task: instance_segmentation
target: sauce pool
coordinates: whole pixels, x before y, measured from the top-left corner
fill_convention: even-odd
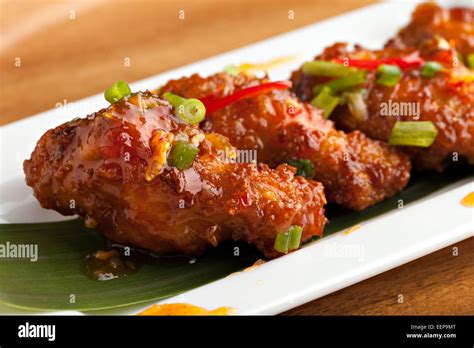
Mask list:
[[[175,316],[179,315],[190,316],[211,315],[215,316],[220,315],[227,315],[231,314],[235,312],[235,310],[229,307],[220,307],[213,310],[208,310],[202,307],[196,306],[191,304],[181,303],[177,303],[173,304],[165,304],[159,305],[155,304],[146,309],[138,314],[140,316],[151,316],[155,315],[160,316]]]

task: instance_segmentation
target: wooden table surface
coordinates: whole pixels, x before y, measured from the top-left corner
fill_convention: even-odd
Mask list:
[[[0,70],[1,74],[0,99],[1,125],[54,107],[56,103],[66,101],[71,102],[102,91],[118,79],[133,81],[186,64],[333,16],[375,2],[371,0],[350,0],[274,1],[254,0],[222,1],[212,0],[180,1],[163,0],[121,1],[36,1],[0,0]],[[373,314],[474,314],[474,238],[467,240],[287,312],[287,314],[322,314],[326,315]],[[295,18],[289,19],[289,11],[293,11]]]

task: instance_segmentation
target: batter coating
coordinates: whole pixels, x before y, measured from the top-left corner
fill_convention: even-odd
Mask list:
[[[411,22],[405,27],[401,29],[397,36],[389,41],[386,46],[395,48],[404,49],[410,47],[417,47],[427,40],[435,39],[441,37],[448,41],[453,43],[456,50],[464,56],[474,52],[474,10],[470,8],[463,8],[459,7],[453,8],[444,8],[440,7],[434,3],[425,3],[418,5],[412,16]]]
[[[182,122],[174,116],[169,102],[147,92],[134,94],[84,119],[73,120],[45,133],[39,141],[30,159],[23,163],[27,182],[44,208],[54,209],[65,215],[78,214],[86,218],[86,224],[99,229],[112,241],[149,250],[159,254],[168,253],[197,255],[225,240],[243,240],[254,245],[268,257],[276,257],[282,255],[274,249],[276,235],[294,225],[303,227],[302,242],[315,235],[321,236],[325,221],[323,206],[326,202],[321,184],[295,175],[295,169],[284,164],[274,170],[263,164],[251,164],[237,163],[223,158],[222,153],[233,149],[226,138],[216,133],[205,134],[198,128]],[[196,144],[199,151],[190,168],[182,170],[170,165],[168,156],[178,140]]]
[[[350,209],[360,211],[385,199],[394,195],[406,185],[409,179],[410,163],[407,157],[383,143],[369,139],[358,131],[347,134],[334,128],[333,122],[325,119],[321,112],[307,103],[302,103],[288,90],[279,89],[267,91],[239,100],[216,111],[207,114],[205,121],[201,123],[201,128],[207,132],[217,132],[228,137],[231,143],[239,149],[256,149],[259,161],[275,166],[288,160],[310,160],[314,166],[314,179],[322,183],[329,202],[334,202]],[[160,89],[160,93],[171,92],[187,98],[203,98],[207,97],[222,98],[252,86],[257,86],[269,81],[265,78],[261,79],[243,74],[235,76],[225,73],[220,73],[204,78],[196,74],[192,76],[170,81]]]
[[[364,101],[367,108],[367,118],[363,119],[354,116],[346,105],[338,106],[331,115],[338,128],[349,131],[358,129],[372,138],[385,141],[389,140],[394,124],[398,121],[432,121],[438,132],[436,139],[430,147],[402,147],[411,157],[416,168],[441,171],[459,157],[464,157],[470,164],[474,164],[474,74],[462,64],[457,64],[457,52],[451,47],[439,47],[435,41],[429,41],[417,48],[399,49],[391,48],[375,51],[368,50],[358,45],[351,51],[345,43],[338,43],[325,49],[321,55],[317,56],[315,60],[340,61],[347,59],[359,59],[372,61],[390,58],[417,57],[427,61],[434,61],[442,64],[443,70],[431,77],[422,77],[419,67],[402,69],[402,77],[394,87],[383,86],[376,82],[377,77],[375,71],[369,71],[363,88],[365,88]],[[327,78],[308,75],[299,70],[292,75],[295,93],[303,100],[310,100],[313,96],[313,87],[321,83],[327,82]],[[419,113],[383,115],[387,105],[405,106],[404,105],[419,107]]]

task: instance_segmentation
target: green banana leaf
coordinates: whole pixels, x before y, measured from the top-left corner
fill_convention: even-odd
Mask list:
[[[228,243],[213,249],[204,256],[192,261],[183,257],[154,259],[140,264],[136,272],[123,277],[107,281],[95,281],[86,276],[85,256],[96,251],[108,249],[108,242],[100,233],[85,228],[81,219],[59,222],[27,224],[0,224],[0,245],[11,244],[38,244],[38,260],[32,263],[29,259],[9,258],[0,258],[0,302],[14,307],[35,310],[76,310],[89,311],[113,308],[158,300],[178,294],[218,279],[249,266],[261,256],[254,248],[238,243]],[[408,204],[424,197],[460,180],[473,176],[472,167],[458,167],[441,175],[433,173],[414,177],[408,187],[397,196],[362,212],[349,212],[332,206],[328,207],[329,224],[325,230],[325,235],[340,231],[366,220],[398,208],[401,199],[405,208]],[[234,256],[234,248],[238,244],[241,256]]]

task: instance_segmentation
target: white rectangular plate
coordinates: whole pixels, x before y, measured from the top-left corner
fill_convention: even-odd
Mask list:
[[[296,252],[266,263],[250,271],[238,273],[163,301],[167,303],[184,302],[202,306],[209,309],[224,306],[236,308],[237,314],[276,314],[325,295],[375,275],[472,236],[474,227],[474,210],[461,205],[460,200],[474,189],[473,181],[460,182],[405,207],[363,223],[360,229],[349,234],[339,233],[309,244]],[[270,71],[271,79],[287,79],[292,70],[327,46],[337,41],[360,43],[372,48],[381,47],[386,40],[408,21],[416,1],[382,3],[371,6],[193,64],[131,84],[132,90],[152,89],[172,78],[176,78],[196,72],[205,75],[213,73],[228,65],[243,62],[265,62],[278,57],[298,55],[298,59]],[[78,116],[82,117],[108,105],[101,94],[6,125],[0,128],[1,173],[0,182],[1,197],[0,210],[0,222],[33,222],[67,219],[55,212],[41,208],[24,182],[22,163],[31,154],[36,142],[45,131]],[[134,306],[105,312],[120,314],[132,314],[144,306]],[[449,6],[456,5],[473,6],[468,1],[450,2]],[[6,307],[0,307],[0,312],[15,311]]]

